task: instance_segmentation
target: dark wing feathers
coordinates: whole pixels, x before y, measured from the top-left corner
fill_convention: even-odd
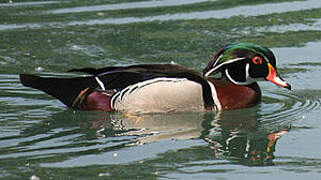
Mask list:
[[[161,77],[182,78],[186,78],[192,80],[196,77],[200,78],[200,74],[193,70],[188,69],[178,65],[164,64],[148,64],[144,65],[137,65],[122,67],[107,67],[100,69],[98,69],[93,73],[93,69],[91,74],[94,74],[104,83],[106,89],[121,89],[133,84],[147,80]],[[105,70],[112,70],[110,71],[103,71]]]
[[[72,69],[67,72],[81,72],[90,74],[95,76],[107,73],[116,72],[122,72],[124,71],[129,72],[127,71],[134,72],[151,72],[168,73],[187,72],[194,74],[199,74],[199,73],[193,70],[185,68],[179,65],[171,64],[142,64],[142,65],[122,66],[118,66],[106,67],[98,69],[93,68],[73,69]]]
[[[73,69],[67,72],[82,72],[90,74],[98,77],[100,81],[104,84],[106,90],[115,89],[122,89],[128,86],[142,81],[160,77],[170,77],[187,78],[193,80],[193,77],[200,77],[199,73],[193,70],[185,68],[179,65],[167,64],[141,64],[143,65],[122,66],[106,67],[98,69],[90,68],[77,69]]]

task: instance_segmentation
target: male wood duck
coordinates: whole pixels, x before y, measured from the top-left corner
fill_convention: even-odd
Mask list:
[[[33,75],[20,74],[20,80],[23,85],[41,90],[55,97],[70,108],[84,110],[97,110],[111,112],[116,111],[130,113],[160,113],[189,111],[226,110],[251,107],[258,104],[261,100],[261,90],[256,82],[260,80],[267,80],[281,87],[291,89],[291,86],[278,75],[276,68],[276,62],[275,57],[269,49],[255,44],[247,43],[237,43],[226,45],[219,49],[207,66],[203,71],[203,74],[193,70],[185,68],[179,65],[169,64],[150,64],[126,66],[108,67],[97,69],[92,68],[76,69],[71,70],[68,72],[81,72],[91,74],[87,77],[65,78],[45,78]]]

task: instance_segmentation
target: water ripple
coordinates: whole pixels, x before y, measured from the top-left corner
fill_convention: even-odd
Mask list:
[[[38,2],[18,2],[4,3],[0,3],[0,7],[9,6],[26,6],[39,5],[54,4],[59,3],[59,1],[40,1]]]
[[[154,16],[139,18],[132,17],[124,18],[117,18],[97,19],[86,21],[76,21],[68,23],[68,25],[82,25],[87,24],[85,25],[108,24],[122,24],[144,22],[158,21],[179,20],[207,19],[213,18],[222,19],[229,18],[235,16],[246,16],[244,17],[264,15],[276,13],[281,13],[297,11],[320,8],[321,4],[319,0],[310,0],[308,1],[288,2],[278,3],[262,4],[258,5],[242,6],[227,9],[219,10],[204,11],[200,12],[180,13],[164,15]]]
[[[270,124],[281,123],[290,123],[300,119],[305,119],[307,112],[320,109],[321,105],[321,94],[319,90],[298,90],[296,91],[290,91],[292,92],[284,91],[267,91],[267,92],[263,99],[264,99],[260,109],[261,119],[264,123]]]
[[[177,6],[191,4],[206,2],[211,2],[216,1],[218,0],[174,0],[176,1],[170,0],[160,0],[158,1],[151,1],[133,2],[116,4],[89,6],[83,7],[67,8],[50,11],[48,13],[58,14],[67,13],[78,13],[85,12],[104,11],[115,10],[128,9],[145,8],[160,7]]]
[[[287,25],[278,25],[268,26],[264,27],[256,28],[257,31],[262,32],[273,32],[284,33],[290,31],[320,31],[321,29],[321,19],[311,19],[309,20],[314,21],[313,23],[305,24],[296,23]]]
[[[281,13],[299,11],[321,8],[321,4],[319,0],[310,0],[306,1],[287,2],[279,3],[274,3],[254,5],[242,6],[226,9],[220,10],[216,10],[197,12],[182,13],[170,14],[155,16],[151,16],[139,18],[135,17],[115,18],[98,19],[94,19],[83,21],[74,21],[66,23],[56,22],[37,24],[33,23],[25,24],[8,24],[0,25],[0,30],[6,30],[22,28],[27,28],[36,29],[40,28],[49,27],[62,28],[66,26],[83,25],[89,25],[112,24],[124,24],[144,22],[162,21],[177,20],[189,20],[212,19],[210,18],[221,19],[230,18],[234,16],[242,16],[246,17],[255,16],[266,15],[276,13]]]

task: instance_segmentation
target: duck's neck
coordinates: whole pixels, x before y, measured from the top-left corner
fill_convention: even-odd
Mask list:
[[[260,103],[261,101],[261,92],[260,88],[256,82],[249,85],[237,85],[223,78],[223,79],[218,80],[214,79],[209,79],[215,86],[216,92],[221,105],[221,108],[224,110],[235,109],[246,108],[254,106]]]

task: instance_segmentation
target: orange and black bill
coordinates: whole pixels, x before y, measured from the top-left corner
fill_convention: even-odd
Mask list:
[[[276,69],[269,63],[268,64],[269,73],[268,76],[267,75],[266,80],[270,81],[275,84],[281,87],[287,88],[287,89],[291,90],[291,85],[284,81],[277,73]]]

